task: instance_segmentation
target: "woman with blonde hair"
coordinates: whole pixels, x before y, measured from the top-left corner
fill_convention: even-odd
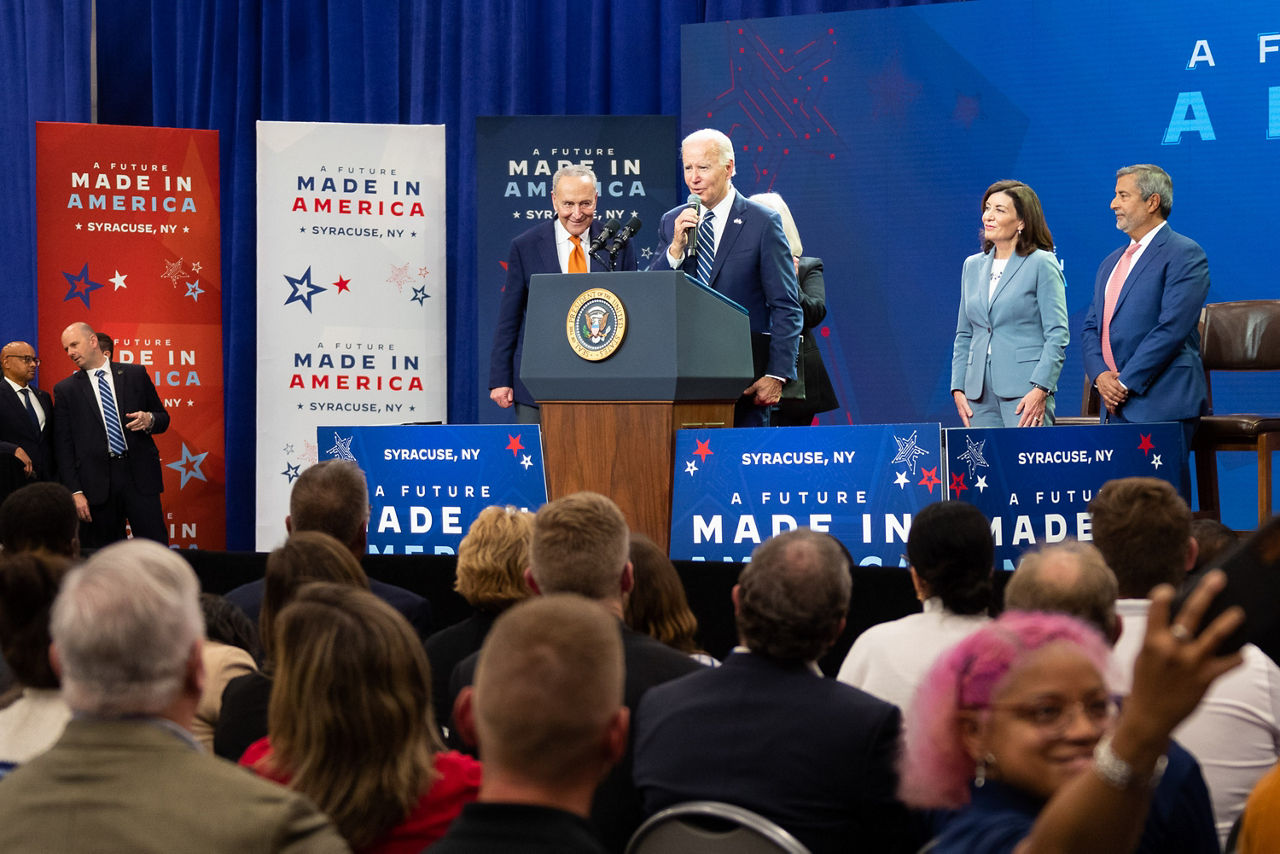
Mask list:
[[[278,616],[274,636],[277,690],[273,690],[269,710],[269,736],[253,744],[240,760],[259,774],[309,796],[331,819],[355,851],[370,854],[415,854],[440,838],[465,804],[474,800],[480,784],[480,763],[453,751],[443,752],[432,720],[429,666],[420,641],[403,616],[371,593],[343,585],[317,582],[305,585]]]
[[[433,695],[438,698],[450,697],[449,682],[454,666],[479,650],[496,617],[513,604],[532,595],[524,580],[524,571],[529,565],[529,548],[533,527],[533,514],[508,505],[487,507],[478,514],[458,547],[455,589],[474,609],[473,615],[432,635],[425,643],[426,651],[431,666]],[[436,708],[436,720],[442,730],[449,724],[450,708]]]

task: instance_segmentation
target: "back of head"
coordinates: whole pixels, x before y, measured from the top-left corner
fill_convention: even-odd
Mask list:
[[[50,634],[49,630],[50,612],[61,582],[71,565],[66,557],[42,552],[30,552],[0,557],[0,648],[5,662],[21,685],[32,688],[55,689],[59,687],[59,680],[49,661]]]
[[[605,496],[590,492],[578,492],[547,503],[536,513],[530,556],[530,569],[541,593],[568,592],[599,600],[621,598],[620,581],[628,560],[629,530],[624,516],[616,504]]]
[[[270,664],[275,619],[303,583],[310,581],[328,581],[368,590],[370,582],[357,560],[343,544],[330,535],[316,531],[303,531],[291,535],[285,544],[272,551],[267,559],[262,602],[259,617],[259,637],[264,657]]]
[[[313,582],[303,585],[276,619],[274,642],[277,663],[269,710],[269,726],[274,764],[292,776],[291,786],[309,796],[331,818],[354,848],[365,847],[407,816],[429,783],[435,738],[430,707],[430,669],[420,640],[401,614],[369,592],[344,584]]]
[[[473,705],[481,757],[486,766],[531,783],[552,787],[602,773],[601,738],[622,705],[624,672],[621,639],[616,620],[600,605],[573,594],[552,594],[520,602],[500,616],[483,644],[476,670]]]
[[[198,582],[192,568],[174,551],[146,539],[132,539],[105,547],[67,575],[52,610],[50,633],[60,663],[63,697],[75,712],[107,717],[162,714],[183,689],[187,666],[204,631],[198,603]]]
[[[966,502],[948,501],[928,505],[913,519],[907,542],[907,556],[919,579],[927,585],[930,596],[938,596],[947,610],[957,614],[977,614],[987,612],[991,598],[991,578],[994,559],[994,543],[987,518],[977,507]]]
[[[820,657],[838,637],[849,606],[851,587],[850,564],[838,542],[828,535],[801,528],[771,538],[755,550],[750,561],[740,575],[737,590],[737,626],[742,642],[754,653],[783,662],[811,662]]]
[[[1240,543],[1240,537],[1235,530],[1215,519],[1200,518],[1192,520],[1191,533],[1198,546],[1194,571],[1221,566],[1222,562]]]
[[[1121,598],[1147,598],[1152,588],[1162,583],[1178,585],[1185,575],[1191,535],[1191,512],[1172,485],[1163,480],[1145,477],[1132,477],[1110,481],[1103,486],[1089,504],[1092,521],[1093,540],[1117,578]]]
[[[325,460],[305,469],[294,484],[290,497],[290,514],[291,532],[318,531],[330,534],[358,555],[362,552],[370,510],[367,483],[364,473],[354,462],[343,460]]]
[[[689,607],[684,587],[674,566],[663,550],[649,538],[640,534],[632,534],[630,553],[633,568],[634,584],[625,602],[624,619],[627,625],[683,652],[691,654],[698,651],[696,639],[698,622]]]
[[[482,509],[458,546],[455,588],[474,608],[489,611],[499,611],[531,595],[522,575],[529,564],[530,543],[533,529],[533,514],[511,506],[493,506]]]
[[[200,593],[200,605],[205,624],[205,639],[242,649],[257,659],[260,649],[256,627],[241,609],[221,595],[204,592]]]
[[[904,722],[905,746],[902,758],[899,797],[911,807],[955,809],[967,803],[975,765],[962,740],[961,715],[986,709],[997,694],[1006,676],[1030,654],[1052,643],[1068,643],[1081,652],[1101,674],[1105,672],[1109,651],[1101,636],[1091,626],[1066,615],[1035,612],[1009,611],[975,631],[938,657],[918,689]]]
[[[788,242],[791,255],[798,258],[803,255],[803,245],[796,225],[788,206],[780,194],[770,192],[755,194],[749,197],[750,201],[756,202],[778,213],[782,222],[784,234]]]
[[[1118,597],[1118,585],[1114,574],[1104,561],[1101,552],[1091,544],[1069,540],[1026,553],[1004,589],[1004,608],[1011,610],[1065,613],[1090,624],[1108,638],[1115,637],[1116,620],[1115,602]]]
[[[79,555],[78,526],[79,522],[72,493],[62,483],[40,482],[27,485],[11,493],[0,505],[0,544],[6,553],[41,550],[70,557]]]

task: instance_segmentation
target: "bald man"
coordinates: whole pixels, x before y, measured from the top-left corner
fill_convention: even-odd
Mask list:
[[[0,353],[0,366],[5,380],[0,384],[0,456],[8,457],[0,474],[0,501],[11,492],[31,481],[51,480],[56,476],[52,443],[54,416],[53,401],[49,394],[33,385],[40,361],[29,342],[15,341],[4,346]]]
[[[96,332],[85,322],[68,325],[61,337],[62,347],[78,370],[55,386],[55,451],[60,462],[59,478],[72,491],[81,525],[81,542],[87,548],[97,548],[125,538],[127,522],[134,536],[151,539],[167,545],[169,541],[160,500],[163,484],[159,453],[151,435],[166,431],[170,420],[144,367],[110,362],[103,352]]]

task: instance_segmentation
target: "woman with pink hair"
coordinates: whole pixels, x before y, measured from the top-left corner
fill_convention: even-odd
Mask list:
[[[1196,630],[1211,600],[1225,586],[1225,576],[1218,572],[1208,574],[1172,622],[1169,615],[1174,589],[1165,585],[1153,591],[1151,613],[1142,650],[1136,662],[1133,690],[1119,714],[1104,681],[1108,649],[1098,632],[1069,616],[1010,611],[978,630],[939,657],[917,693],[905,724],[906,739],[899,794],[911,806],[959,810],[930,849],[934,853],[1131,851],[1139,839],[1154,786],[1162,771],[1171,731],[1193,711],[1211,681],[1240,662],[1239,654],[1215,655],[1218,646],[1244,619],[1238,607],[1223,613],[1196,637]]]

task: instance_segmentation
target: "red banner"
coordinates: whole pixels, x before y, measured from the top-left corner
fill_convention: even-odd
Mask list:
[[[48,390],[76,369],[61,349],[61,333],[71,322],[84,321],[115,339],[114,362],[145,365],[172,420],[169,430],[157,437],[164,477],[163,505],[172,545],[184,548],[224,549],[226,539],[218,136],[216,131],[37,122],[38,307],[39,327],[38,355],[44,360],[39,384]]]

